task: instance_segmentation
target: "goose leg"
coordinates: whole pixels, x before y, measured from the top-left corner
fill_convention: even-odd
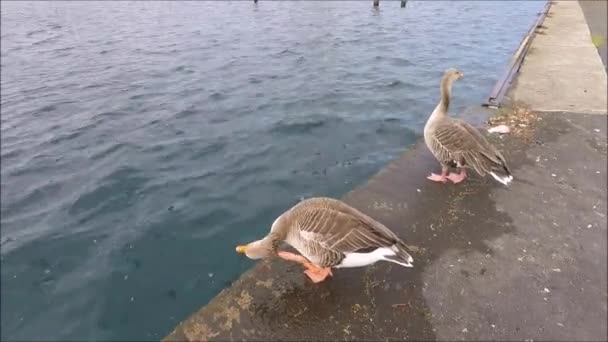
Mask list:
[[[462,168],[459,174],[451,173],[447,176],[447,180],[448,179],[454,183],[454,184],[462,182],[466,177],[466,170],[463,168]]]
[[[300,255],[288,252],[282,251],[280,251],[276,254],[280,257],[285,260],[297,262],[302,264],[306,264],[310,262],[307,259]]]
[[[430,176],[427,176],[427,179],[438,182],[446,183],[447,179],[448,172],[448,168],[447,167],[442,165],[442,168],[441,175],[438,175],[432,172]]]
[[[307,268],[304,272],[315,284],[324,280],[329,276],[333,275],[330,267],[324,268],[319,267],[309,262],[307,259],[300,255],[284,251],[280,251],[276,254],[283,259],[296,262],[303,264]]]
[[[331,268],[327,267],[328,268],[322,268],[312,264],[308,263],[304,264],[307,269],[303,272],[315,283],[318,283],[323,281],[324,280],[328,277],[332,275]]]

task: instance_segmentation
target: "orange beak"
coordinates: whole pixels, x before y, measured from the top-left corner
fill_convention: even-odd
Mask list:
[[[242,246],[237,246],[236,248],[236,252],[242,254],[244,254],[246,250],[246,246],[244,246],[240,245]]]

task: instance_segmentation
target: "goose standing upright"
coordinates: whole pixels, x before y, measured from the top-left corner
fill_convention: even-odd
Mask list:
[[[444,183],[449,180],[457,184],[466,178],[466,168],[473,168],[481,177],[489,173],[492,177],[504,185],[508,185],[513,179],[505,159],[499,151],[487,141],[485,137],[474,127],[464,121],[447,117],[453,83],[464,76],[458,69],[451,68],[446,70],[441,81],[441,100],[430,116],[424,128],[424,139],[427,146],[440,163],[442,170],[440,175],[432,173],[427,179]],[[457,167],[461,169],[460,174],[448,173],[449,167]]]
[[[407,267],[412,267],[413,259],[406,249],[405,243],[384,225],[343,202],[335,199],[319,197],[304,200],[282,214],[273,223],[269,233],[265,238],[236,248],[237,253],[242,253],[251,259],[258,259],[277,255],[286,260],[299,262],[306,267],[305,273],[315,284],[332,275],[331,268],[354,267],[366,266],[381,260],[392,262]],[[301,255],[278,250],[278,246],[283,240],[295,248]]]

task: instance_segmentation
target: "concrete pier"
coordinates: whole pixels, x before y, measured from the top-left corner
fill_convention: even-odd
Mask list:
[[[587,0],[579,2],[579,3],[587,20],[592,37],[592,41],[597,48],[605,67],[606,67],[608,59],[608,23],[606,20],[606,14],[608,11],[608,1],[604,0]]]
[[[584,15],[577,2],[564,1],[552,6],[542,34],[537,36],[508,96],[514,102],[512,109],[489,113],[492,122],[509,124],[513,129],[510,134],[490,137],[510,162],[516,180],[508,189],[491,180],[473,176],[461,185],[442,185],[427,181],[424,176],[440,168],[421,141],[362,186],[347,194],[344,200],[387,225],[405,239],[414,252],[414,269],[383,263],[366,268],[335,270],[332,280],[314,285],[303,276],[301,266],[275,259],[260,262],[205,306],[178,325],[165,341],[296,340],[607,340],[607,193],[606,70],[590,38]]]
[[[608,91],[606,84],[606,72],[597,49],[592,42],[590,30],[581,7],[577,1],[561,1],[553,4],[549,14],[534,39],[533,43],[526,56],[517,81],[518,86],[515,91],[511,94],[514,101],[521,101],[540,111],[573,111],[606,114],[607,106],[606,95]],[[606,20],[606,11],[602,18]]]

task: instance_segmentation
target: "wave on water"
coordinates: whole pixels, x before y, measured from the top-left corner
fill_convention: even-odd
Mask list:
[[[276,133],[288,135],[293,134],[303,134],[310,133],[314,130],[319,128],[338,125],[344,121],[343,119],[338,117],[328,118],[316,118],[311,117],[298,120],[292,120],[284,119],[280,120],[273,125],[270,129],[270,133]]]

